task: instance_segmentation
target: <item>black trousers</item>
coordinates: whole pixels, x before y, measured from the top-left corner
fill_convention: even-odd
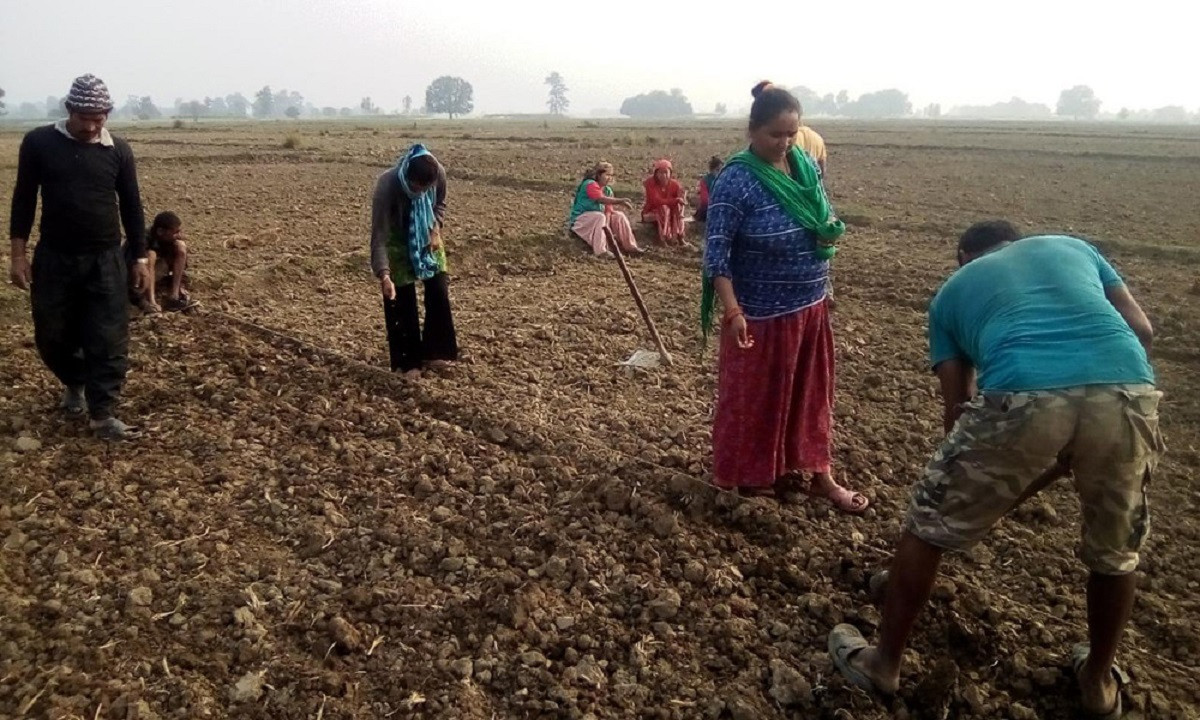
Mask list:
[[[391,370],[404,372],[421,368],[426,361],[435,360],[453,361],[458,359],[458,347],[450,303],[447,273],[440,273],[424,282],[424,301],[425,319],[423,333],[418,310],[416,283],[398,287],[395,300],[384,300],[385,327],[387,331]]]
[[[44,246],[37,246],[33,259],[31,297],[36,346],[44,363],[65,386],[84,387],[92,419],[104,419],[110,416],[126,376],[129,339],[129,314],[127,302],[128,271],[120,248],[78,255],[65,254]]]

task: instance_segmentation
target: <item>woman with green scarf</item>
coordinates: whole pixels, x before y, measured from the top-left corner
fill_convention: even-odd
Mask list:
[[[384,172],[377,181],[372,207],[371,262],[373,272],[379,280],[383,300],[391,369],[411,379],[418,378],[426,363],[455,361],[459,355],[449,296],[446,255],[441,236],[446,206],[446,175],[443,167],[422,144],[414,144],[399,160],[397,165]],[[423,282],[425,319],[423,329],[420,321],[416,285],[417,281]]]
[[[827,302],[829,264],[844,226],[833,213],[813,161],[793,145],[800,126],[801,106],[793,95],[766,82],[755,87],[749,125],[750,148],[731,157],[713,187],[708,214],[702,319],[706,336],[713,324],[715,301],[719,298],[723,311],[720,330],[719,377],[713,435],[715,484],[747,494],[778,494],[794,488],[829,500],[838,510],[858,514],[867,508],[869,499],[836,483],[832,466],[832,416],[835,377],[834,343]]]

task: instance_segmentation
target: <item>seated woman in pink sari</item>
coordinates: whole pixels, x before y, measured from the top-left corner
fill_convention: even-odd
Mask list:
[[[587,173],[577,189],[569,221],[570,230],[588,243],[597,257],[614,257],[608,246],[606,228],[625,253],[641,254],[642,250],[638,247],[628,216],[617,207],[633,210],[632,201],[614,197],[610,184],[614,174],[612,164],[601,161]]]

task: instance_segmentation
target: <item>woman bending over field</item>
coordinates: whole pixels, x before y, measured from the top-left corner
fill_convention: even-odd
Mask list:
[[[403,155],[396,166],[383,173],[377,181],[372,205],[371,256],[372,270],[379,280],[383,299],[391,369],[411,379],[418,378],[427,361],[438,363],[458,360],[458,347],[449,298],[446,254],[441,235],[445,213],[447,188],[444,168],[423,145],[415,144]],[[420,321],[416,288],[417,281],[423,282],[425,319],[423,332]]]

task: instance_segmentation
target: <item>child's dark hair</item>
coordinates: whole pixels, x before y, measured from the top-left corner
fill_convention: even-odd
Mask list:
[[[778,87],[769,81],[763,81],[754,86],[751,93],[754,98],[750,113],[749,127],[752,131],[767,125],[784,113],[794,112],[798,115],[802,114],[801,104],[795,96],[784,88]]]
[[[976,223],[969,227],[961,236],[958,243],[958,250],[960,257],[967,255],[975,255],[992,249],[1004,243],[1014,242],[1020,239],[1020,233],[1013,224],[1005,220],[990,220]]]
[[[723,166],[723,160],[718,156],[714,155],[709,159],[708,167],[710,171],[715,171],[719,169]]]
[[[410,182],[421,185],[429,185],[436,181],[438,177],[438,170],[439,166],[437,160],[431,155],[423,155],[412,159],[409,163],[406,176]]]
[[[149,236],[153,238],[157,238],[160,231],[165,230],[173,230],[179,228],[182,224],[179,216],[175,213],[171,211],[164,211],[157,214],[149,230]]]

